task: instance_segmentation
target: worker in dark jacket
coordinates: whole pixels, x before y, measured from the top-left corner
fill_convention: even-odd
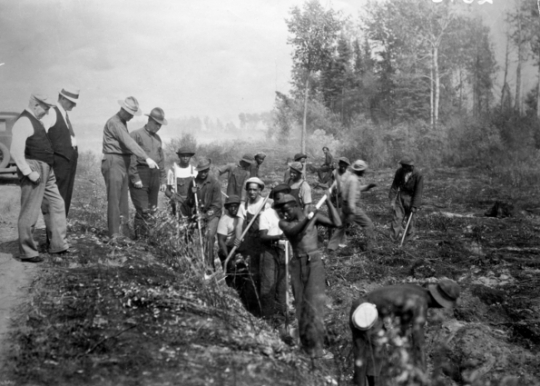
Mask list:
[[[423,175],[417,170],[415,170],[413,160],[409,157],[405,157],[400,161],[401,167],[397,170],[389,193],[389,197],[394,216],[391,225],[392,237],[398,239],[404,230],[403,223],[414,213],[420,208],[423,194]],[[412,238],[415,232],[413,219],[412,218],[405,238]]]
[[[259,174],[259,169],[266,157],[266,154],[262,152],[255,154],[254,161],[256,161],[252,163],[250,169],[250,177],[260,177]]]
[[[211,163],[210,159],[202,157],[199,161],[196,168],[197,174],[196,178],[190,181],[187,198],[184,202],[185,209],[182,213],[196,214],[198,205],[200,220],[204,223],[206,231],[205,250],[205,267],[207,271],[211,270],[215,270],[214,261],[214,247],[218,225],[222,212],[222,198],[221,187],[219,181],[209,174]]]
[[[411,355],[413,364],[425,370],[424,333],[424,326],[427,320],[427,308],[450,308],[454,306],[460,293],[460,288],[454,281],[447,279],[440,279],[437,284],[429,284],[427,288],[412,284],[391,285],[379,288],[354,301],[351,308],[349,324],[352,332],[354,360],[354,374],[353,381],[355,385],[362,386],[369,384],[370,386],[379,385],[379,379],[383,365],[387,356],[383,344],[385,340],[391,343],[397,338],[411,337]]]
[[[225,173],[228,173],[228,183],[226,192],[227,196],[237,195],[240,196],[242,201],[245,201],[246,195],[246,191],[244,188],[245,181],[251,176],[251,167],[254,162],[254,157],[249,154],[245,154],[239,162],[238,164],[231,163],[217,168],[218,176],[220,176]]]

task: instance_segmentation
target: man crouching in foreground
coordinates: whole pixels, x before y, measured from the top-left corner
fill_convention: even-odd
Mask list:
[[[437,284],[428,284],[427,288],[412,284],[405,284],[385,286],[374,290],[353,302],[350,315],[350,327],[352,332],[354,361],[354,384],[360,386],[377,386],[381,384],[380,374],[388,356],[381,340],[396,326],[397,336],[402,338],[410,335],[412,352],[410,353],[414,365],[425,371],[424,332],[424,326],[427,320],[427,308],[450,308],[454,306],[460,293],[460,289],[457,283],[448,279],[440,279]]]
[[[341,218],[329,200],[326,200],[329,216],[319,212],[312,212],[306,216],[296,200],[292,195],[286,194],[273,204],[276,210],[280,210],[284,219],[279,222],[279,226],[290,242],[293,249],[293,257],[290,264],[291,270],[291,280],[294,297],[300,337],[303,349],[313,358],[320,358],[324,355],[323,351],[324,331],[325,274],[318,243],[317,226],[321,225],[331,228],[341,226]]]

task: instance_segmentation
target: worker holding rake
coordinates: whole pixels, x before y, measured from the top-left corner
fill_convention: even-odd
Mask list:
[[[393,219],[390,226],[391,230],[391,237],[395,240],[399,239],[401,233],[404,240],[409,240],[413,238],[415,233],[413,215],[420,208],[423,194],[423,175],[415,168],[413,159],[409,157],[405,157],[399,162],[401,166],[396,172],[392,185],[389,192],[389,197],[393,214]],[[407,221],[406,229],[403,228],[403,223]]]

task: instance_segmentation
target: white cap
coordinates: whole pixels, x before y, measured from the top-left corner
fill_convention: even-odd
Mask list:
[[[357,329],[362,330],[367,330],[373,326],[378,318],[378,313],[375,304],[366,302],[359,305],[355,310],[352,315],[351,320],[353,324]]]

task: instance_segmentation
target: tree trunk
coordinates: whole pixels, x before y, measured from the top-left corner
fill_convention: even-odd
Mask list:
[[[509,40],[510,42],[509,33],[507,29],[507,36],[506,34],[507,39],[505,53],[504,78],[503,76],[503,87],[501,93],[501,103],[500,101],[501,109],[501,113],[503,110],[503,102],[505,95],[505,86],[507,83],[508,70],[509,58]]]
[[[308,71],[306,79],[305,90],[304,110],[303,117],[303,122],[301,138],[301,150],[305,155],[306,149],[306,144],[307,122],[307,114],[308,102],[309,86],[310,72]]]
[[[522,22],[521,5],[521,1],[518,0],[518,4],[517,9],[518,9],[517,20],[517,55],[516,78],[515,105],[515,109],[520,115],[521,111],[521,69],[523,58],[523,52],[522,29]]]
[[[434,113],[433,111],[434,117],[434,128],[436,129],[438,125],[439,113],[440,89],[440,77],[438,63],[438,46],[435,46],[433,51],[434,53],[433,57],[434,73],[435,90],[434,91]]]
[[[539,71],[537,85],[537,99],[536,110],[537,116],[540,120],[540,56],[538,66]]]
[[[434,71],[433,54],[434,52],[432,47],[431,63],[430,70],[430,124],[432,129],[436,128],[435,127],[434,112]]]

